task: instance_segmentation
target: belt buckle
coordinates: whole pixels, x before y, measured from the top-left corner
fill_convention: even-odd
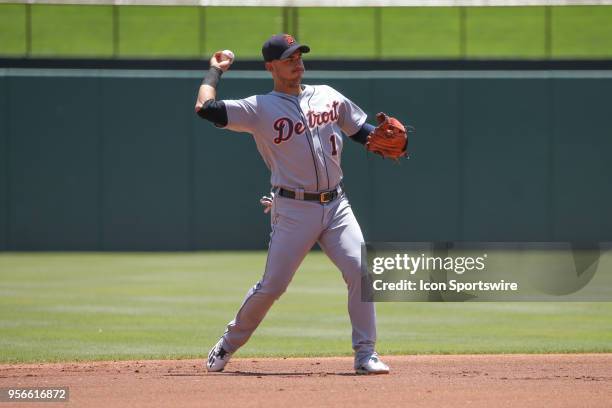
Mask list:
[[[320,193],[320,203],[323,204],[330,202],[332,199],[332,192],[327,191],[329,192],[324,192]]]

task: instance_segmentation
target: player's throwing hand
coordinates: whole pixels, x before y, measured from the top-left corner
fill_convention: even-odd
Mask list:
[[[229,69],[234,60],[234,53],[229,50],[221,50],[223,51],[218,51],[214,53],[210,60],[210,67],[216,67],[220,69],[225,72]]]

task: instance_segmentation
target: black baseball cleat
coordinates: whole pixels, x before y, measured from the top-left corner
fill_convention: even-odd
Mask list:
[[[229,361],[233,353],[226,351],[223,347],[223,337],[221,337],[214,347],[210,351],[208,355],[208,360],[206,365],[209,372],[221,372]]]

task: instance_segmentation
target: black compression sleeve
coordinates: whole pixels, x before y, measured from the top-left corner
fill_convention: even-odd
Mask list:
[[[202,85],[207,84],[205,85],[210,85],[211,87],[216,88],[219,81],[223,72],[220,68],[214,67],[210,67],[209,71],[205,77],[202,82]]]
[[[376,128],[372,125],[367,123],[364,123],[359,131],[350,137],[350,139],[364,145],[366,144],[368,135]]]
[[[228,120],[226,107],[224,101],[217,101],[213,99],[208,99],[203,105],[201,109],[197,112],[198,116],[211,122],[218,127],[223,127],[227,126]]]

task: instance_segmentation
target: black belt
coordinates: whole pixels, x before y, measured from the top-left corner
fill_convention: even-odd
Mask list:
[[[322,204],[331,202],[337,198],[341,194],[341,190],[342,184],[337,189],[323,192],[319,193],[311,193],[303,192],[303,200],[308,201],[316,201]],[[277,188],[276,194],[287,198],[296,199],[297,194],[295,191],[283,188]]]

